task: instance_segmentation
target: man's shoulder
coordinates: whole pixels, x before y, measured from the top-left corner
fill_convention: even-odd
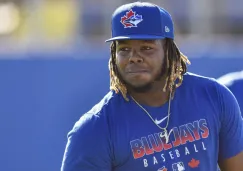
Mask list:
[[[104,113],[110,110],[115,107],[117,107],[117,104],[118,106],[120,102],[124,100],[120,93],[116,93],[113,91],[109,91],[101,100],[90,109],[87,113],[90,114],[99,115]]]
[[[108,116],[113,113],[113,110],[117,110],[124,102],[125,100],[121,94],[113,91],[109,91],[104,97],[89,110],[81,116],[81,120],[87,120],[87,118],[91,119],[92,117],[93,119],[95,118],[100,120],[102,118],[104,118],[102,119],[110,117]]]
[[[215,78],[201,75],[189,72],[188,72],[184,74],[183,79],[183,83],[187,85],[188,86],[200,86],[198,87],[202,86],[204,87],[206,86],[213,85],[217,84],[217,80]]]
[[[89,130],[89,132],[92,130],[97,130],[96,128],[100,129],[104,129],[109,123],[109,116],[112,112],[113,114],[112,110],[115,109],[119,101],[121,101],[122,96],[118,93],[116,93],[112,91],[110,91],[96,104],[88,111],[82,115],[79,119],[75,124],[71,132],[75,132],[79,130]]]
[[[195,88],[197,92],[201,92],[200,91],[204,92],[203,94],[209,95],[212,96],[219,96],[220,94],[224,94],[229,92],[228,88],[223,84],[216,79],[212,77],[204,76],[192,73],[186,73],[183,78],[183,86],[185,90],[195,90]]]

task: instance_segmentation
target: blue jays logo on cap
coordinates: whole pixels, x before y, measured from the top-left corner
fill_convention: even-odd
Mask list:
[[[124,26],[124,28],[138,27],[137,26],[138,24],[143,21],[142,16],[143,15],[136,14],[136,11],[135,13],[132,9],[128,12],[125,13],[127,14],[122,17],[121,18],[121,22]]]

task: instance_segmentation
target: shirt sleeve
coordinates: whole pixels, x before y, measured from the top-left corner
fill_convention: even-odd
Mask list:
[[[230,158],[234,156],[243,151],[243,121],[238,103],[235,97],[231,91],[227,88],[224,86],[220,84],[218,84],[218,90],[219,98],[221,109],[221,124],[219,136],[219,158],[220,160]]]
[[[111,171],[111,152],[109,136],[108,127],[105,118],[101,116],[97,115],[89,114],[84,114],[81,118],[74,126],[72,130],[68,134],[68,141],[66,145],[61,168],[61,171]]]

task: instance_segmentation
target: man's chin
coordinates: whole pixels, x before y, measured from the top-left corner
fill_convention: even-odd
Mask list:
[[[149,84],[141,85],[134,85],[128,84],[129,89],[132,91],[139,93],[144,93],[150,91],[152,87],[152,83],[147,83]]]

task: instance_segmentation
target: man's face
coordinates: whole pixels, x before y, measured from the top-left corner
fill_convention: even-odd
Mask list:
[[[164,49],[163,47],[164,41],[158,40],[123,40],[121,41],[116,41],[116,63],[118,70],[120,76],[125,83],[130,87],[135,90],[147,90],[152,87],[153,82],[161,79],[163,73],[161,73],[164,60]]]

